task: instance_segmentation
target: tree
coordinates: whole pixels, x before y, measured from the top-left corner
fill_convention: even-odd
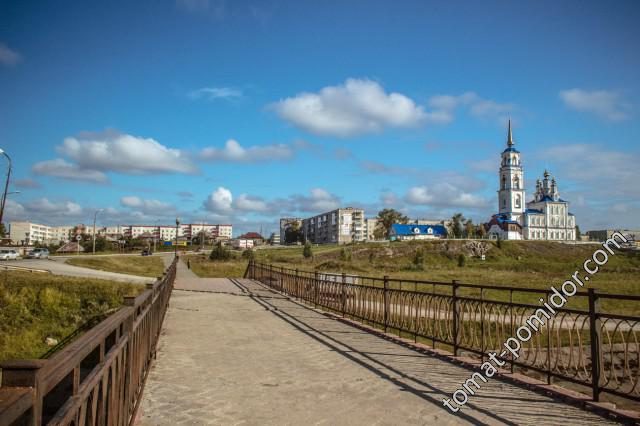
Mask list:
[[[468,219],[464,224],[466,238],[474,238],[475,236],[475,227],[471,219]]]
[[[395,223],[406,224],[409,220],[407,216],[394,209],[384,209],[379,211],[377,217],[378,219],[376,227],[374,231],[374,235],[376,239],[380,239],[388,237],[391,226]]]
[[[255,252],[251,249],[247,249],[243,251],[242,256],[243,258],[248,260],[250,261],[255,259]]]
[[[6,230],[5,225],[4,223],[0,223],[0,237],[4,237],[6,234]]]
[[[581,236],[581,232],[579,227],[580,226],[576,225],[576,240],[579,240]]]
[[[311,243],[308,241],[307,241],[304,246],[303,253],[304,258],[310,258],[313,256]]]
[[[476,233],[478,237],[482,239],[486,238],[486,229],[483,223],[477,226],[477,228]]]
[[[462,213],[457,213],[452,216],[451,221],[451,225],[452,233],[455,238],[461,238],[463,235],[463,224],[465,220],[465,219]]]
[[[351,250],[344,247],[341,249],[340,258],[343,261],[351,261]]]
[[[457,260],[459,268],[460,267],[464,267],[466,262],[466,257],[464,253],[460,253]]]
[[[424,251],[422,248],[418,247],[415,252],[413,260],[414,265],[418,266],[419,267],[423,265],[425,260]]]
[[[209,259],[215,261],[226,261],[231,258],[231,254],[229,250],[221,243],[223,242],[218,242],[209,255]]]
[[[105,237],[99,236],[101,237],[96,237],[95,243],[96,251],[97,252],[105,251],[106,250],[108,246],[107,241]]]
[[[297,244],[298,242],[302,242],[303,238],[303,232],[302,234],[301,224],[296,221],[290,223],[285,229],[284,236],[280,236],[284,239],[284,244]]]

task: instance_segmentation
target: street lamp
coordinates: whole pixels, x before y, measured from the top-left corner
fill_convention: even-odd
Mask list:
[[[0,223],[2,223],[7,194],[9,185],[12,168],[12,164],[11,159],[8,155],[4,150],[0,148],[0,153],[6,157],[8,161],[8,170],[6,179],[5,186],[2,198],[0,205]]]
[[[177,257],[178,236],[178,231],[180,222],[179,217],[176,217],[176,232],[175,241],[174,256]]]
[[[94,212],[93,227],[93,254],[95,254],[96,250],[96,222],[97,214],[102,211],[103,211],[103,209],[99,209]]]

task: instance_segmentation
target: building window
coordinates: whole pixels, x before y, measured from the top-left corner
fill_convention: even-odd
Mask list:
[[[521,206],[521,196],[518,194],[516,194],[515,199],[515,206],[516,208],[520,208]]]
[[[506,177],[504,174],[502,177],[502,182],[501,187],[502,189],[506,189]]]

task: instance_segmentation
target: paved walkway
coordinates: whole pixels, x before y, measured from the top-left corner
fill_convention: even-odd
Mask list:
[[[157,356],[146,385],[138,420],[139,425],[308,425],[454,425],[461,424],[598,425],[609,423],[598,416],[561,403],[522,388],[495,380],[485,385],[456,416],[442,406],[441,399],[456,389],[469,375],[469,370],[422,354],[328,318],[248,280],[198,279],[179,262],[178,277],[161,337]]]

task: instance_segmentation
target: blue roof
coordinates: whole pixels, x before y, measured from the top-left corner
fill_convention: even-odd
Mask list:
[[[540,201],[544,201],[559,202],[566,203],[568,202],[562,199],[558,199],[557,201],[552,199],[552,198],[548,196],[544,196],[542,200]]]
[[[391,233],[398,235],[446,235],[446,228],[442,225],[426,225],[404,224],[393,224],[391,227]],[[431,232],[428,230],[431,229]]]
[[[543,213],[542,210],[536,209],[526,209],[525,213],[541,214]]]
[[[518,150],[512,147],[510,147],[506,148],[503,152],[510,152],[521,153]]]
[[[494,216],[496,217],[496,218],[499,223],[518,224],[518,225],[520,224],[516,221],[512,220],[508,220],[504,214],[498,214]]]

